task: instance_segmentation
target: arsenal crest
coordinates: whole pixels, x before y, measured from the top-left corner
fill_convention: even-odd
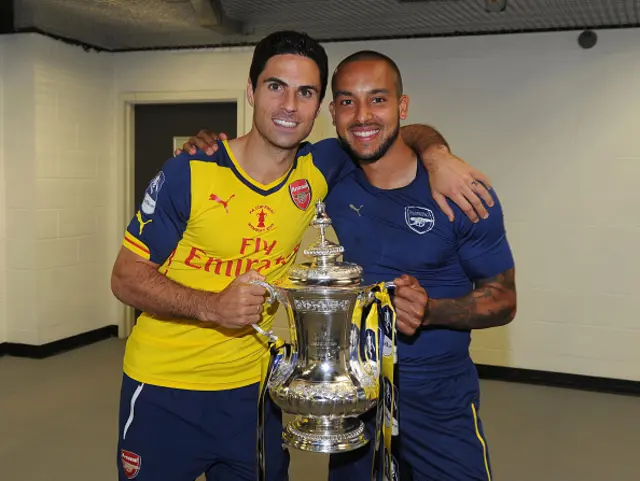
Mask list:
[[[310,185],[306,179],[300,179],[293,182],[289,185],[289,189],[292,200],[295,205],[300,209],[304,211],[308,208],[311,203],[311,199],[312,195]]]
[[[405,220],[408,227],[415,232],[422,235],[432,230],[435,224],[435,218],[433,212],[428,208],[417,206],[407,206],[405,209]]]
[[[121,452],[121,461],[125,475],[126,475],[127,479],[134,479],[138,474],[140,470],[141,466],[141,457],[135,453],[122,449]]]

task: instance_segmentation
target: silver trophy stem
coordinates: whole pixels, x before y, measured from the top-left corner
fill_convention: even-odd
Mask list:
[[[298,418],[287,425],[283,434],[283,439],[287,445],[305,451],[320,453],[336,453],[354,450],[366,445],[368,441],[364,431],[364,425],[358,418],[352,417],[337,418],[325,417],[317,418]]]

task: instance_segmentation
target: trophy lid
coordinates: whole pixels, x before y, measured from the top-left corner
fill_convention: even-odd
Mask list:
[[[354,263],[342,262],[336,259],[344,253],[344,247],[326,238],[325,229],[329,227],[332,223],[325,211],[325,204],[319,200],[316,205],[316,215],[309,225],[319,230],[319,238],[304,251],[305,255],[312,258],[311,262],[293,265],[289,271],[289,280],[297,285],[318,286],[348,286],[359,285],[361,281],[362,268]]]

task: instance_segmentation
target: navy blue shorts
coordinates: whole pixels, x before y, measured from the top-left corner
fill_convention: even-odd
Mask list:
[[[400,481],[492,481],[489,455],[479,415],[479,382],[475,366],[469,361],[469,367],[459,374],[445,377],[437,377],[400,372],[399,379],[398,409],[400,434],[397,453],[399,457]],[[370,443],[359,450],[330,456],[330,481],[370,481],[374,446]],[[370,436],[375,440],[375,409],[362,416]]]
[[[118,460],[119,481],[134,479],[138,481],[193,481],[204,473],[207,480],[224,481],[257,481],[256,455],[257,443],[258,385],[223,391],[194,391],[166,388],[137,382],[125,375],[122,384],[119,425]],[[282,446],[282,422],[280,410],[269,399],[265,407],[267,481],[282,481],[288,479],[289,454]]]

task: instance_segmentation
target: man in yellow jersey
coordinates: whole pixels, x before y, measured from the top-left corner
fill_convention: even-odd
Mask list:
[[[263,309],[265,290],[249,281],[264,279],[273,283],[284,277],[293,260],[302,237],[314,213],[313,205],[353,166],[336,143],[300,144],[311,130],[327,87],[328,61],[322,46],[308,36],[293,32],[278,32],[263,39],[255,48],[247,88],[248,100],[254,108],[253,127],[246,136],[218,143],[219,149],[213,155],[184,153],[167,161],[148,187],[139,209],[128,226],[112,276],[112,291],[120,301],[143,311],[128,341],[125,353],[118,450],[119,480],[192,481],[205,472],[208,480],[256,480],[256,456],[257,406],[262,365],[268,355],[267,341],[250,327],[256,323],[268,331],[275,315],[272,308]],[[265,420],[267,480],[287,480],[288,454],[281,446],[281,422],[279,410],[267,402]],[[419,319],[425,307],[414,301],[413,287],[399,288],[394,295],[415,304],[407,316]],[[454,175],[450,182],[433,175],[442,185],[453,184],[473,170],[463,164],[447,172]],[[446,188],[434,192],[447,195]]]

